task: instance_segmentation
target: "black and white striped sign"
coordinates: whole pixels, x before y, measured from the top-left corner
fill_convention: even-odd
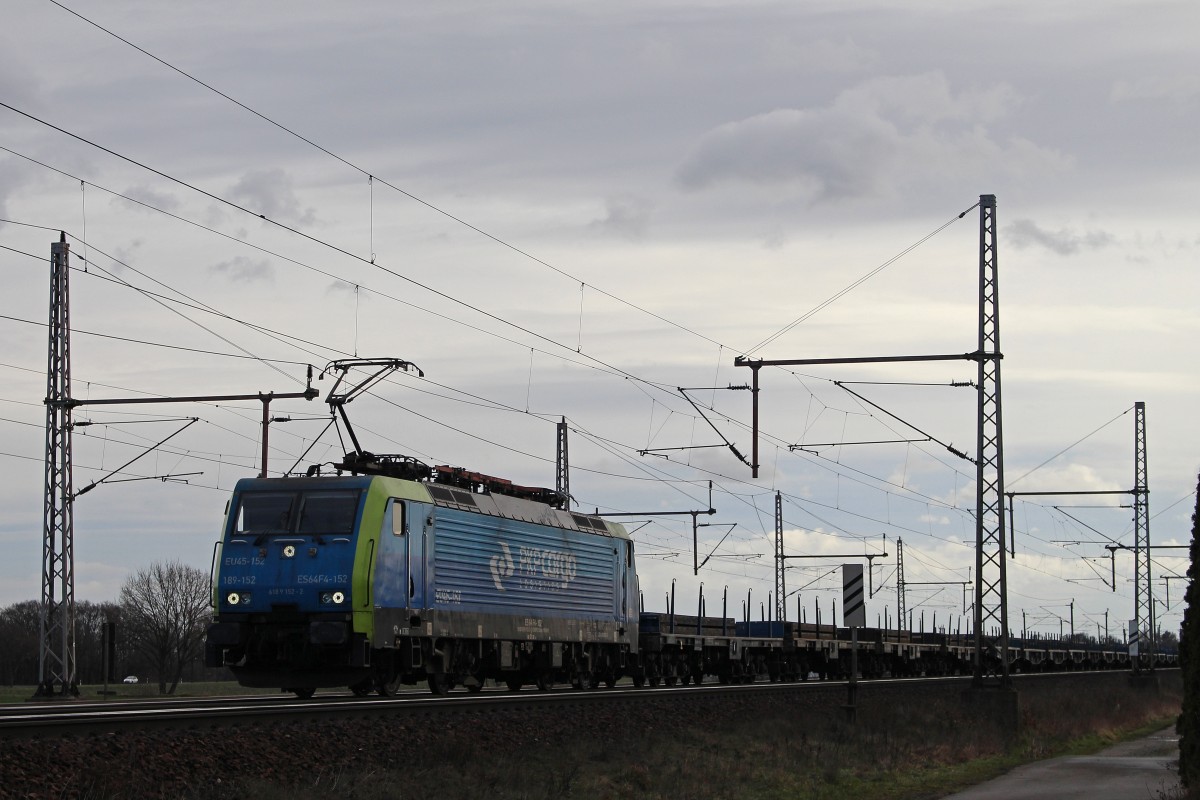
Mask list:
[[[864,590],[863,567],[859,564],[842,564],[843,586],[843,599],[842,599],[844,623],[849,628],[861,628],[866,626],[865,594]]]
[[[1128,648],[1130,657],[1136,657],[1139,655],[1140,633],[1137,628],[1137,620],[1130,620],[1128,627]]]

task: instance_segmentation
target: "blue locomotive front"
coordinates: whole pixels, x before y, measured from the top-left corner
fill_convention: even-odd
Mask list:
[[[369,675],[367,637],[354,631],[355,596],[364,592],[364,576],[356,575],[360,545],[369,548],[360,535],[372,478],[308,478],[302,479],[239,480],[231,501],[219,553],[214,592],[215,621],[209,630],[205,654],[210,665],[228,665],[242,684],[254,686],[280,686],[301,692],[324,685],[352,685]]]
[[[214,600],[217,613],[205,648],[210,666],[228,665],[243,685],[280,687],[307,696],[319,687],[348,686],[357,693],[393,694],[403,684],[424,681],[437,693],[460,683],[475,691],[489,678],[516,688],[530,682],[544,688],[563,680],[578,686],[612,683],[631,666],[637,650],[637,584],[632,542],[621,526],[551,507],[541,494],[530,500],[508,482],[479,482],[448,470],[457,486],[379,476],[242,480],[235,489],[219,554]]]

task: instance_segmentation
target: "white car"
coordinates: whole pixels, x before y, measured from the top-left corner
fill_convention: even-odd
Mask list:
[[[130,675],[123,679],[123,683],[128,684],[137,684],[139,681],[138,677],[134,675]]]

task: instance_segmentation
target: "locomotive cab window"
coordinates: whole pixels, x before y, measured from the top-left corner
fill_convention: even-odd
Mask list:
[[[389,502],[391,517],[391,530],[393,535],[400,536],[405,535],[405,517],[404,504],[398,500],[394,499]]]
[[[302,493],[292,492],[247,492],[240,496],[235,523],[235,534],[259,535],[297,533],[312,535],[353,535],[360,493],[356,491],[319,491]]]
[[[353,534],[358,505],[359,491],[323,491],[300,494],[300,509],[297,530],[299,534],[326,534],[349,535]]]
[[[288,532],[291,528],[292,508],[294,497],[292,493],[256,492],[243,494],[240,499],[235,526],[235,534],[263,534]]]

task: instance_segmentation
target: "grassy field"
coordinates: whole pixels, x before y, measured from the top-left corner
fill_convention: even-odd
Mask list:
[[[400,768],[352,769],[326,765],[286,789],[248,778],[204,795],[205,799],[246,796],[298,800],[336,795],[365,799],[437,797],[448,800],[484,797],[519,800],[562,798],[734,800],[841,800],[860,797],[875,800],[922,800],[940,797],[997,776],[1020,764],[1061,755],[1092,753],[1114,743],[1172,726],[1181,704],[1178,690],[1155,692],[1118,686],[1097,703],[1094,693],[1068,687],[1022,698],[1020,732],[1015,736],[980,722],[948,691],[944,700],[909,700],[861,709],[857,724],[849,724],[841,713],[810,715],[778,711],[754,715],[754,719],[717,719],[691,726],[654,725],[651,732],[634,725],[621,739],[599,744],[582,732],[578,741],[546,740],[539,747],[510,752],[475,747],[464,753],[461,743]]]
[[[1120,682],[1106,683],[1101,703],[1095,692],[1072,685],[1022,688],[1020,729],[1016,736],[981,722],[976,711],[962,705],[957,690],[861,704],[857,724],[850,724],[836,708],[820,712],[768,707],[750,714],[726,715],[684,722],[639,709],[600,740],[584,729],[569,737],[534,736],[535,745],[511,746],[492,737],[486,747],[473,746],[471,735],[444,736],[451,722],[423,731],[424,720],[376,752],[377,758],[350,763],[323,760],[323,747],[296,750],[297,766],[284,786],[247,775],[195,786],[194,800],[250,797],[289,800],[338,796],[363,799],[406,798],[533,800],[560,798],[735,800],[840,800],[861,797],[877,800],[921,800],[937,798],[996,776],[1020,764],[1060,755],[1090,753],[1122,740],[1169,727],[1179,712],[1178,677],[1171,686],[1154,691]],[[232,683],[180,684],[179,696],[253,693]],[[119,685],[109,699],[157,698],[155,685]],[[25,702],[33,687],[0,688],[0,702]],[[96,686],[83,690],[84,701],[101,699]],[[344,737],[354,738],[354,724],[349,722]]]
[[[1051,747],[1028,736],[1008,749],[985,755],[960,750],[947,740],[916,742],[913,730],[904,734],[869,732],[837,724],[821,726],[798,737],[770,738],[762,725],[721,730],[686,730],[664,739],[632,740],[610,751],[564,743],[548,752],[523,753],[517,769],[512,758],[483,753],[459,754],[439,763],[426,762],[404,770],[355,771],[332,768],[319,771],[301,786],[282,787],[250,778],[194,796],[208,799],[252,796],[266,800],[305,800],[339,795],[364,800],[432,797],[453,800],[482,797],[545,800],[571,797],[613,800],[840,800],[859,797],[874,800],[932,800],[990,779],[1024,763],[1058,755],[1091,753],[1118,742],[1157,731],[1173,723],[1173,716],[1161,716],[1134,727],[1056,741]]]
[[[74,698],[80,702],[93,702],[127,700],[160,699],[165,696],[159,695],[157,682],[132,684],[115,683],[108,686],[109,694],[102,694],[104,688],[102,684],[81,686],[79,698]],[[234,681],[206,682],[180,683],[173,697],[188,697],[263,694],[276,695],[275,691],[242,687]],[[33,697],[36,686],[0,686],[0,704],[25,703]]]

